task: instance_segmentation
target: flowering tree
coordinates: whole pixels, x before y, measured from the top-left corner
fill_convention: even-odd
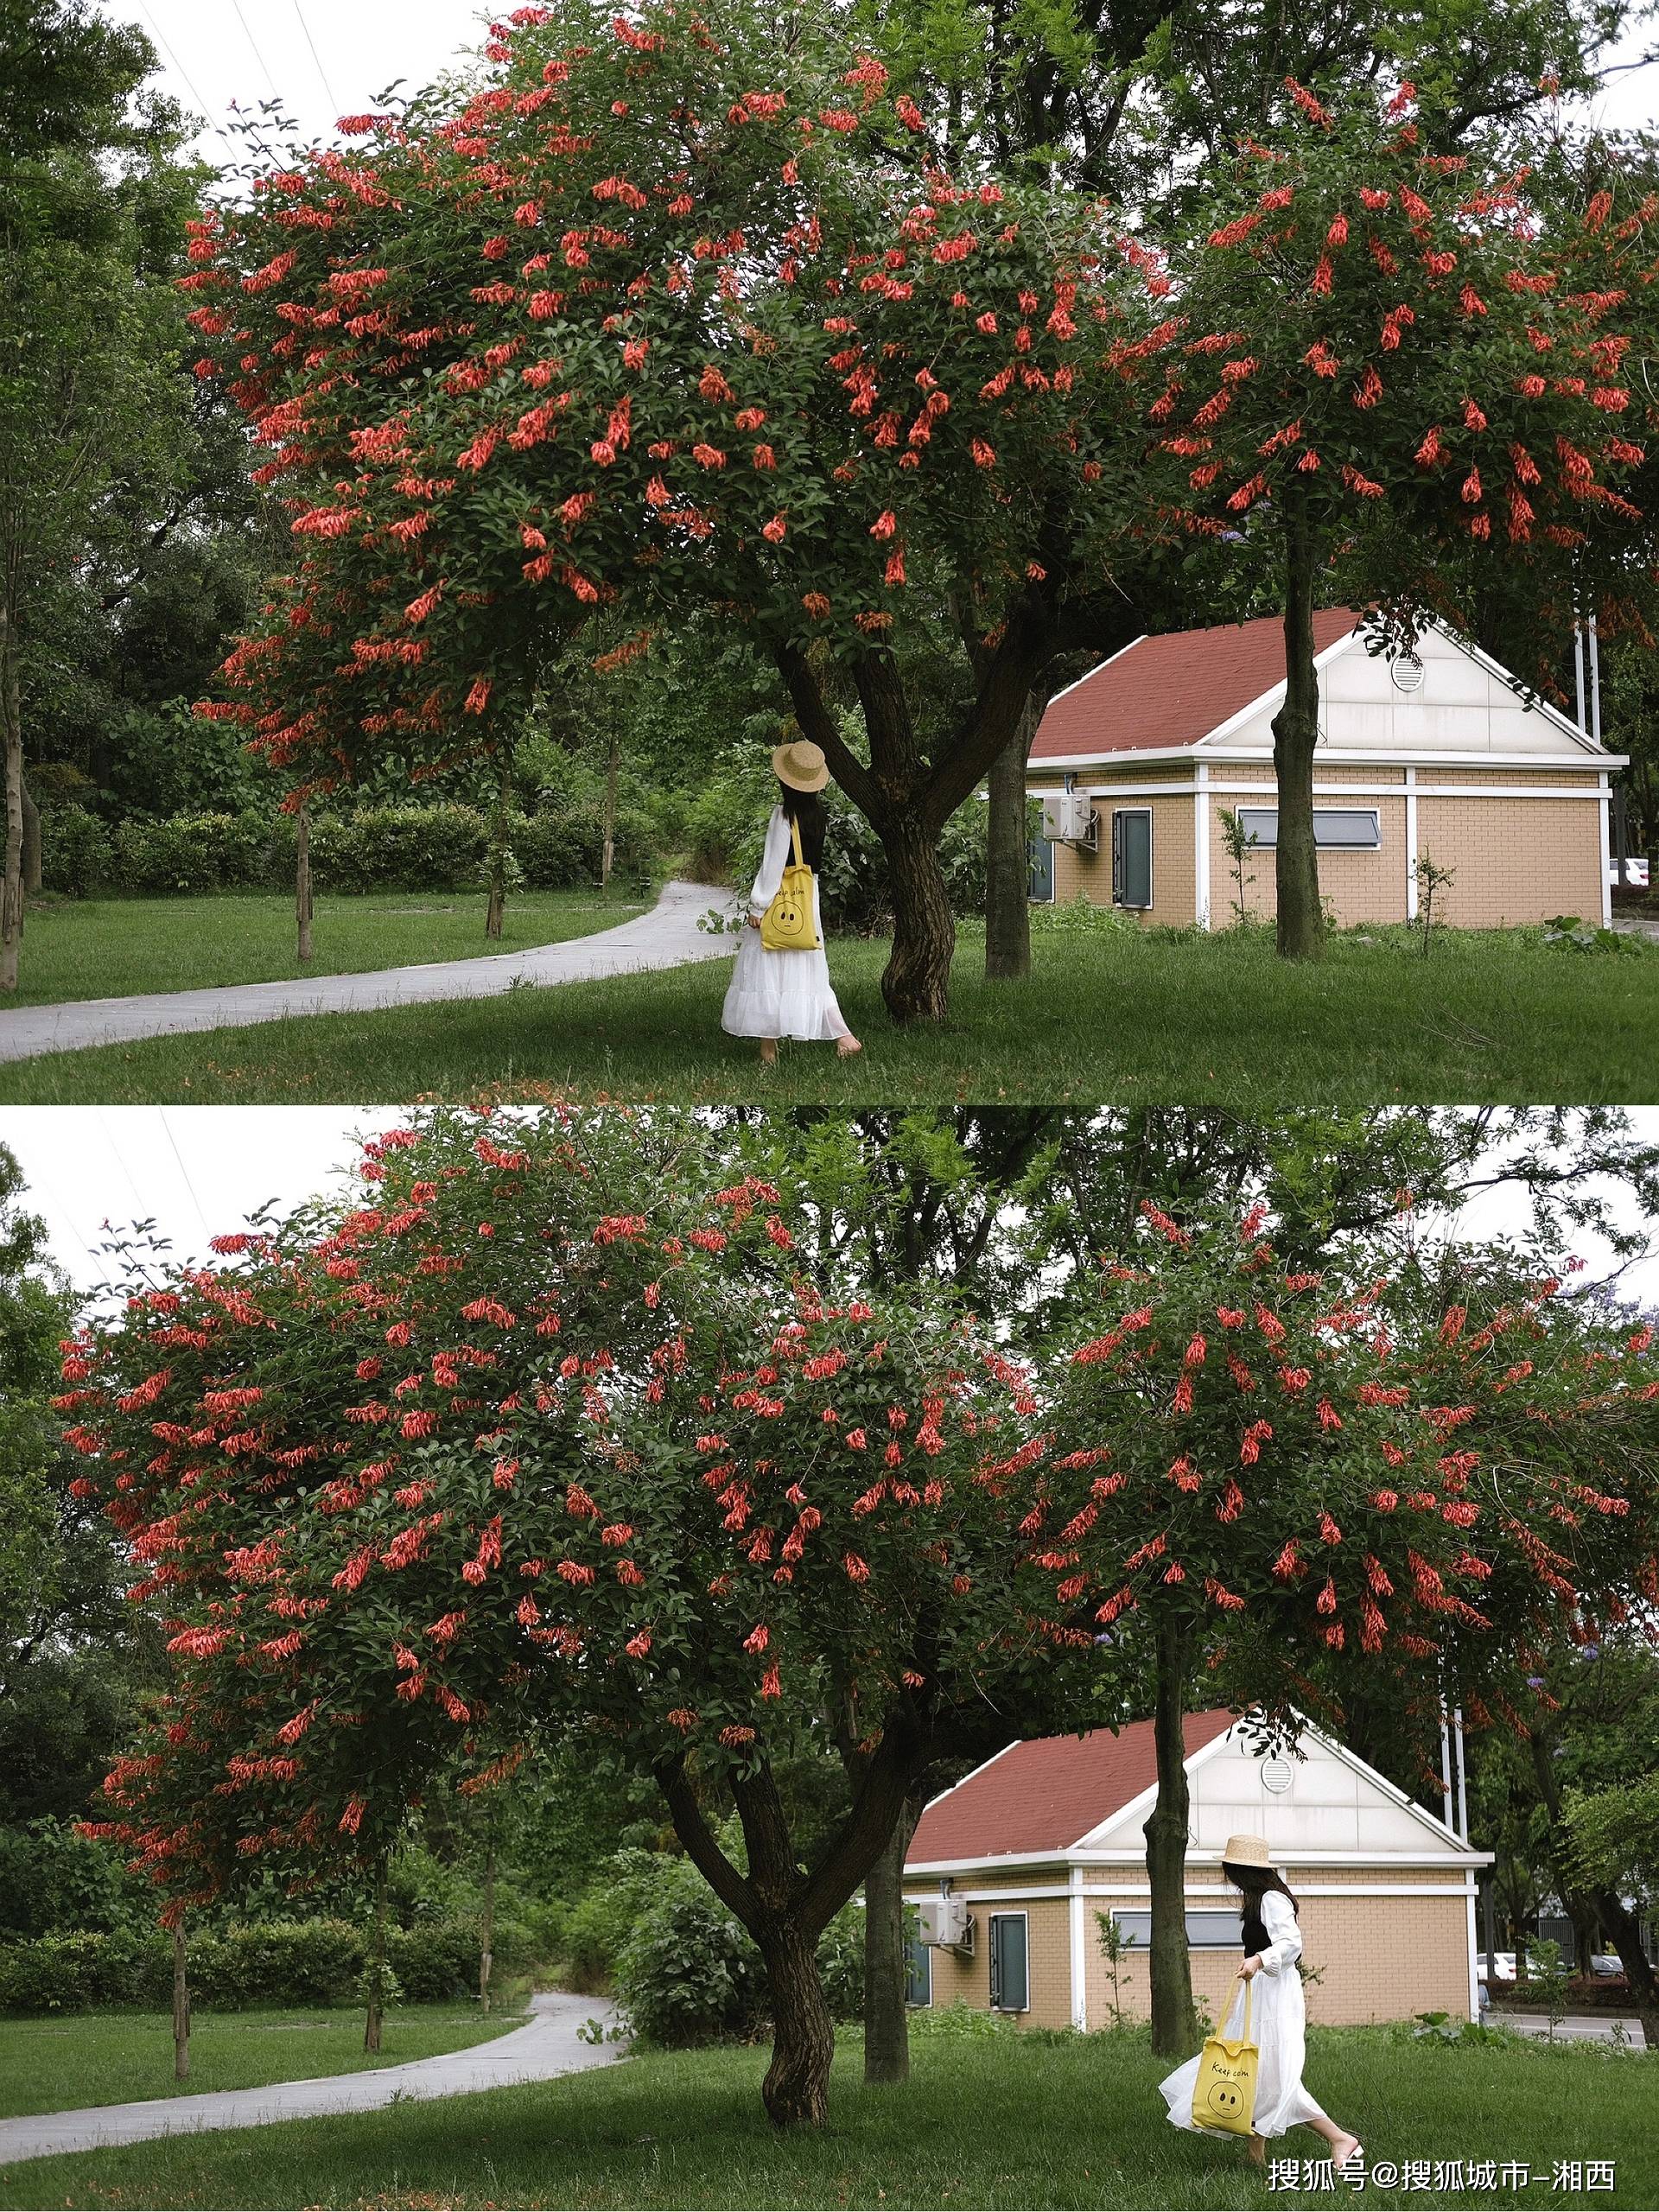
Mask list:
[[[1382,107],[1369,93],[1333,112],[1293,83],[1291,119],[1265,143],[1248,143],[1211,204],[1183,294],[1190,334],[1151,410],[1167,454],[1187,468],[1186,526],[1211,537],[1231,533],[1273,573],[1284,606],[1287,692],[1274,726],[1279,810],[1275,864],[1279,950],[1288,957],[1317,957],[1324,941],[1311,813],[1319,701],[1312,618],[1319,594],[1374,609],[1381,637],[1399,646],[1433,618],[1472,635],[1497,598],[1508,597],[1529,657],[1520,672],[1548,691],[1574,620],[1599,612],[1605,632],[1632,629],[1650,643],[1642,610],[1655,556],[1645,486],[1653,404],[1639,371],[1655,350],[1649,282],[1658,202],[1636,177],[1571,175],[1561,160],[1535,177],[1478,154],[1431,152],[1437,118],[1414,118],[1409,86]]]
[[[777,43],[751,19],[651,6],[631,20],[570,0],[558,9],[524,7],[491,33],[486,78],[464,102],[345,119],[357,147],[310,153],[258,179],[247,203],[202,216],[189,276],[206,374],[224,379],[270,455],[257,473],[289,498],[302,561],[226,664],[229,698],[204,710],[234,717],[302,796],[396,753],[414,770],[502,742],[548,655],[599,607],[631,628],[611,659],[646,650],[652,630],[697,602],[742,621],[775,663],[800,724],[884,842],[897,926],[884,992],[897,1019],[943,1012],[954,928],[935,853],[940,831],[1014,730],[1034,670],[1067,637],[1108,630],[1103,554],[1132,513],[1140,378],[1171,331],[1142,309],[1167,281],[1084,203],[944,173],[877,61]],[[976,652],[976,696],[960,728],[925,756],[893,643],[923,584]],[[836,667],[861,709],[867,752],[846,743],[823,682]]]
[[[1053,1648],[1020,1593],[1045,1603],[1048,1580],[1028,1559],[1022,1428],[1033,1407],[1025,1379],[921,1294],[835,1294],[804,1274],[777,1189],[751,1178],[718,1190],[696,1123],[610,1117],[521,1132],[454,1117],[369,1146],[367,1203],[276,1236],[226,1238],[226,1266],[135,1294],[124,1316],[71,1344],[61,1411],[151,1595],[166,1605],[176,1678],[145,1745],[111,1775],[115,1830],[165,1891],[170,1915],[272,1867],[303,1885],[340,1855],[380,1859],[423,1790],[494,1787],[548,1734],[575,1731],[659,1783],[684,1848],[760,1948],[772,1993],[777,2042],[763,2096],[778,2122],[822,2118],[834,2037],[815,1959],[818,1936],[884,1845],[910,1789],[936,1758],[1001,1747],[1009,1710],[1055,1714],[1069,1676],[1087,1690],[1102,1671],[1089,1635]],[[849,1782],[844,1815],[804,1866],[773,1764],[805,1726],[841,1747]],[[741,1864],[720,1843],[708,1800],[728,1790],[744,1838]]]
[[[1183,1893],[1188,1819],[1182,1721],[1200,1677],[1294,1736],[1296,1709],[1332,1708],[1343,1673],[1397,1675],[1402,1698],[1437,1698],[1449,1662],[1478,1721],[1522,1686],[1530,1647],[1659,1592],[1659,1390],[1649,1328],[1618,1334],[1554,1306],[1554,1282],[1478,1319],[1453,1305],[1423,1323],[1385,1284],[1288,1267],[1261,1234],[1265,1207],[1233,1224],[1186,1229],[1148,1205],[1130,1249],[1101,1272],[1096,1310],[1071,1351],[1052,1414],[1051,1466],[1062,1479],[1042,1514],[1039,1563],[1057,1577],[1057,1612],[1153,1648],[1159,1796],[1147,1822],[1154,2043],[1163,2051],[1188,2048],[1193,2031]],[[1079,1509],[1073,1481],[1077,1468],[1098,1469]]]

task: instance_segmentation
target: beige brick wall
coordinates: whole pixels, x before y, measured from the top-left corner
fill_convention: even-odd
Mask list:
[[[1057,902],[1074,900],[1080,893],[1097,904],[1111,904],[1111,815],[1115,804],[1150,809],[1153,817],[1153,906],[1137,914],[1147,924],[1189,926],[1194,918],[1194,823],[1192,798],[1181,794],[1163,794],[1144,798],[1128,796],[1119,802],[1103,793],[1095,802],[1100,815],[1100,850],[1093,854],[1060,843],[1054,847],[1054,891]],[[1175,780],[1160,774],[1157,781]]]
[[[1442,2010],[1458,2018],[1468,2015],[1467,1910],[1464,1895],[1308,1895],[1303,1885],[1362,1888],[1420,1882],[1439,1888],[1455,1878],[1455,1872],[1437,1868],[1292,1868],[1285,1872],[1298,1896],[1306,1965],[1321,1977],[1305,1989],[1309,2019],[1325,2025],[1375,2024]],[[1070,1898],[1010,1895],[1007,1907],[1027,1914],[1031,2004],[1020,2024],[1065,2027],[1071,2020]],[[1140,1869],[1126,1872],[1124,1891],[1114,1897],[1109,1871],[1090,1867],[1084,1878],[1103,1893],[1084,1895],[1084,1980],[1089,2024],[1099,2028],[1110,2019],[1110,1970],[1099,1946],[1096,1913],[1119,1903],[1126,1910],[1145,1910],[1147,1897]],[[975,1902],[976,1948],[971,1959],[940,1948],[932,1951],[932,2003],[988,2005],[989,1902]],[[1194,1993],[1218,2023],[1230,2000],[1241,1950],[1195,1950],[1191,1955]],[[1051,1867],[956,1878],[956,1890],[981,1900],[983,1893],[1054,1886],[1065,1878]],[[1149,2012],[1147,1958],[1131,1950],[1119,1967],[1118,1999],[1127,2016],[1143,2019]],[[1217,1903],[1232,1904],[1234,1893],[1214,1870],[1194,1868],[1187,1882],[1193,1902],[1212,1889]],[[933,1891],[931,1880],[909,1885],[912,1896]]]
[[[1468,2017],[1467,1913],[1462,1896],[1312,1897],[1298,1894],[1305,1965],[1322,1977],[1305,1988],[1308,2018],[1325,2025],[1363,2024],[1410,2018],[1420,2012],[1443,2010],[1457,2017]],[[1218,2024],[1230,1999],[1242,1950],[1195,1950],[1191,1955],[1193,1990]],[[1090,2025],[1101,2026],[1110,2019],[1109,1969],[1098,1945],[1095,1910],[1110,1905],[1110,1898],[1086,1897],[1088,1956],[1085,1976]],[[1120,2000],[1126,2012],[1144,2018],[1149,2011],[1147,1959],[1131,1951],[1120,1967]],[[1376,1872],[1338,1875],[1321,1868],[1310,1881],[1370,1883],[1379,1878]],[[1122,1899],[1126,1908],[1146,1910],[1143,1895]],[[1409,1876],[1391,1873],[1383,1878],[1405,1881]],[[1196,1875],[1191,1887],[1208,1886]]]
[[[1454,870],[1454,881],[1442,897],[1447,923],[1462,927],[1513,925],[1571,912],[1598,922],[1601,912],[1600,810],[1592,800],[1437,797],[1419,791],[1417,851]],[[1355,789],[1357,803],[1376,804],[1382,844],[1376,852],[1325,852],[1319,858],[1320,886],[1341,926],[1404,920],[1408,911],[1404,771],[1386,766],[1333,766],[1320,763],[1319,781]],[[1183,792],[1136,799],[1127,791],[1122,804],[1147,806],[1153,813],[1154,903],[1144,920],[1184,927],[1196,919],[1192,803]],[[1101,785],[1102,850],[1092,855],[1063,845],[1055,847],[1055,896],[1110,903],[1110,785],[1186,780],[1188,771],[1158,767],[1085,772],[1091,785]],[[1223,843],[1220,810],[1272,798],[1273,779],[1243,764],[1219,764],[1217,779],[1237,788],[1217,792],[1211,801],[1210,896],[1213,926],[1230,923],[1236,890]],[[1443,768],[1427,765],[1418,771],[1420,786],[1516,785],[1542,791],[1583,791],[1593,786],[1593,775],[1564,769]],[[1246,902],[1252,917],[1269,921],[1276,911],[1273,853],[1267,849],[1248,861]]]
[[[1068,1900],[1060,1897],[1010,1900],[1007,1910],[1023,1911],[1027,1916],[1030,2009],[1016,2017],[1019,2024],[1064,2027],[1071,2023]],[[976,1921],[974,1955],[969,1957],[936,1947],[932,1951],[932,2004],[944,2007],[959,2001],[983,2010],[989,2003],[989,1917],[995,1906],[977,1903],[970,1908]],[[976,1880],[957,1885],[976,1891],[982,1885]]]
[[[1318,858],[1321,893],[1330,900],[1340,926],[1403,920],[1406,916],[1406,804],[1402,797],[1366,796],[1355,803],[1376,806],[1379,816],[1380,849],[1370,851],[1323,851]],[[1211,831],[1211,888],[1212,926],[1221,929],[1231,922],[1238,889],[1224,842],[1221,812],[1258,803],[1250,793],[1224,792],[1213,800]],[[1276,913],[1274,850],[1259,849],[1246,859],[1246,907],[1254,919],[1271,919]],[[1274,788],[1270,781],[1262,787],[1262,803],[1271,804]],[[1363,787],[1366,779],[1357,775],[1338,779]]]
[[[1590,800],[1420,798],[1418,802],[1419,851],[1455,871],[1454,880],[1442,895],[1447,921],[1458,927],[1486,927],[1538,921],[1567,912],[1599,924],[1602,912],[1600,807]]]

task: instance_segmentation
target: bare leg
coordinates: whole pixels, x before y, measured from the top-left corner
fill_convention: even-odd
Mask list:
[[[1310,2120],[1308,2125],[1332,2145],[1334,2163],[1340,2167],[1359,2146],[1359,2138],[1340,2129],[1326,2117]]]
[[[1266,2139],[1252,2133],[1248,2139],[1248,2156],[1250,2163],[1256,2165],[1265,2164],[1266,2156]]]
[[[760,1042],[760,1058],[762,1065],[774,1065],[777,1058],[777,1039],[771,1038],[763,1038]]]

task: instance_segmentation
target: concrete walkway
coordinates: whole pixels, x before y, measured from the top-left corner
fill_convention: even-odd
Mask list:
[[[1555,2024],[1555,2041],[1594,2041],[1611,2044],[1618,2040],[1614,2031],[1622,2027],[1630,2049],[1639,2052],[1645,2048],[1644,2032],[1639,2018],[1633,2016],[1622,2018],[1605,2013],[1572,2014]],[[1502,2025],[1529,2037],[1548,2038],[1550,2031],[1548,2015],[1515,2012],[1505,2007],[1494,2007],[1483,2016],[1488,2024]]]
[[[189,2094],[0,2120],[0,2164],[211,2129],[239,2128],[298,2119],[381,2109],[400,2101],[423,2101],[516,2084],[544,2081],[612,2063],[627,2054],[617,2043],[595,2044],[579,2040],[576,2031],[591,2018],[613,2024],[615,2012],[607,1999],[542,1992],[531,1999],[532,2018],[526,2025],[467,2050],[366,2072],[196,2095]]]
[[[511,953],[374,971],[0,1010],[0,1063],[168,1033],[255,1025],[291,1016],[375,1010],[397,1006],[497,995],[524,985],[546,987],[734,957],[734,938],[699,930],[698,920],[712,907],[728,915],[736,910],[732,892],[671,880],[650,912],[596,934]]]

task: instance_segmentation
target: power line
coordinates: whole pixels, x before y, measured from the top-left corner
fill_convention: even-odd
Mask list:
[[[211,111],[174,48],[162,32],[145,0],[137,0],[140,10],[160,46],[190,93],[205,121],[211,122]],[[220,126],[213,126],[219,129],[221,137],[226,135]]]
[[[239,0],[232,0],[232,7],[257,61],[265,78],[274,99],[280,101],[281,96],[270,71],[253,36]]]
[[[329,82],[302,5],[302,0],[291,0],[308,46],[326,95],[330,104],[331,113],[337,117],[340,105]]]
[[[166,1107],[160,1109],[162,1125],[166,1133],[205,1235],[211,1243],[213,1232],[200,1204],[170,1123]]]

